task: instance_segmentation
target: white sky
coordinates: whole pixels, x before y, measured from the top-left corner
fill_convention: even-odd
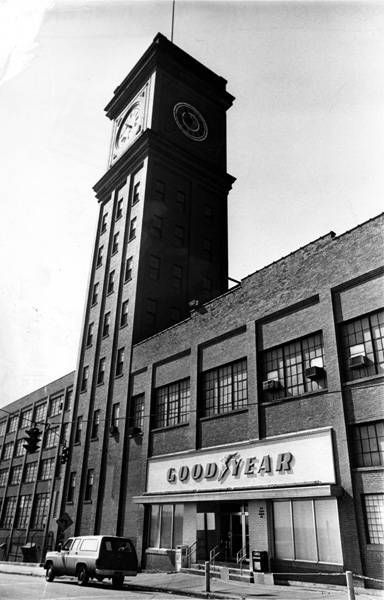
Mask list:
[[[241,278],[332,229],[339,234],[382,211],[384,186],[384,2],[376,2],[216,0],[176,0],[174,42],[228,80],[228,89],[237,99],[228,113],[228,171],[238,179],[229,197],[230,277]],[[98,210],[92,187],[105,171],[112,125],[102,112],[116,88],[159,31],[170,37],[171,0],[3,0],[0,4],[0,167],[2,231],[0,239],[0,405],[6,404],[75,368],[81,323]]]

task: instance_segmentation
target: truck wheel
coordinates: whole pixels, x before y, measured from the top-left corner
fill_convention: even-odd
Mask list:
[[[115,588],[119,588],[123,587],[124,580],[124,576],[118,575],[112,577],[112,586]]]
[[[86,586],[87,585],[89,580],[89,576],[86,568],[85,565],[81,565],[78,569],[77,573],[78,585],[82,586]]]
[[[55,576],[55,572],[53,568],[52,563],[51,563],[47,565],[46,570],[46,577],[45,575],[46,581],[51,582],[54,580]]]

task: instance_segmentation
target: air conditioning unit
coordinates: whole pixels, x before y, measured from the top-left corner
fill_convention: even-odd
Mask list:
[[[312,366],[305,369],[305,377],[308,379],[316,381],[324,377],[325,373],[325,369],[323,367],[317,366]]]
[[[128,427],[128,437],[131,438],[144,435],[143,434],[142,429],[139,427]]]
[[[281,386],[279,381],[274,379],[268,379],[270,380],[263,381],[262,384],[263,391],[266,391],[264,392],[279,390]]]
[[[368,362],[366,355],[362,354],[358,354],[360,355],[356,355],[349,357],[348,364],[350,369],[355,369],[367,366]]]

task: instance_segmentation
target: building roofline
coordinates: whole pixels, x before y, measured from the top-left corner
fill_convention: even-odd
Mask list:
[[[33,394],[37,394],[41,391],[46,390],[46,388],[53,385],[63,379],[70,376],[71,375],[75,376],[75,370],[72,371],[62,376],[55,379],[55,380],[51,381],[44,385],[12,401],[4,405],[4,407],[0,407],[0,413],[3,409],[6,413],[6,407],[9,407],[21,401],[26,399]],[[1,416],[0,414],[0,418],[1,420]]]

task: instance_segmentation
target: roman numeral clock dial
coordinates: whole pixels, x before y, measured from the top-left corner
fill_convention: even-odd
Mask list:
[[[142,131],[143,127],[143,109],[142,102],[135,102],[123,116],[118,124],[114,142],[113,155],[113,159],[115,159],[122,154],[122,153],[134,140]]]

